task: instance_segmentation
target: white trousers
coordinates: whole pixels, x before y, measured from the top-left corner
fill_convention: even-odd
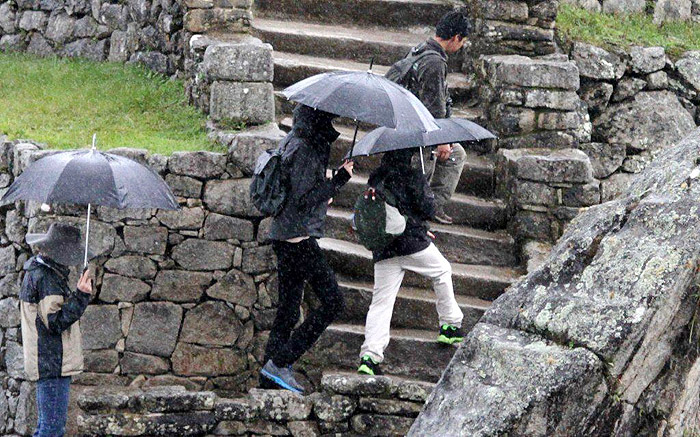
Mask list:
[[[369,355],[377,362],[382,362],[384,358],[384,351],[389,344],[390,336],[390,327],[394,304],[406,271],[411,271],[432,279],[433,286],[437,299],[436,306],[440,325],[449,324],[460,328],[463,314],[455,299],[453,287],[451,266],[435,245],[431,243],[429,247],[415,254],[392,258],[375,263],[374,268],[374,285],[372,301],[367,315],[365,329],[365,339],[361,349],[360,356]]]

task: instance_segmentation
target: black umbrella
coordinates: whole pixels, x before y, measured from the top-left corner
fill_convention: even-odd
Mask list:
[[[91,150],[68,151],[47,156],[34,162],[14,181],[0,201],[4,204],[20,200],[31,200],[44,203],[63,203],[88,205],[87,221],[85,266],[87,264],[87,245],[89,234],[91,206],[97,205],[120,209],[156,208],[174,210],[179,209],[179,205],[165,181],[154,171],[126,157],[100,152],[95,149],[95,137],[93,137],[93,146]]]
[[[414,130],[404,130],[381,127],[370,132],[361,139],[346,157],[348,159],[359,156],[366,156],[396,150],[462,142],[478,141],[497,138],[496,136],[486,129],[471,121],[459,118],[449,118],[445,119],[436,119],[436,123],[441,129],[425,132]]]
[[[286,88],[283,93],[287,99],[327,112],[354,120],[391,128],[430,131],[438,129],[434,118],[423,104],[409,91],[397,84],[381,76],[372,73],[370,65],[370,72],[338,71],[320,74],[308,78]]]

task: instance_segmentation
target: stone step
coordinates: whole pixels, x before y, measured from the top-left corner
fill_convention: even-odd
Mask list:
[[[431,230],[436,236],[435,243],[445,257],[451,262],[467,264],[474,264],[500,266],[513,266],[517,265],[515,244],[513,238],[505,231],[490,232],[456,225],[444,225],[436,223],[431,223]],[[351,228],[351,221],[352,211],[332,208],[328,211],[325,236],[332,238],[359,244],[357,237]]]
[[[476,297],[480,299],[491,300],[495,299],[508,287],[519,278],[520,273],[516,268],[454,263],[452,263],[452,278],[456,295]],[[360,280],[373,281],[373,262],[371,252],[360,245],[341,240],[329,238],[319,239],[319,244],[335,271],[342,276]],[[408,287],[431,288],[431,280],[408,271],[402,284]]]
[[[483,154],[467,149],[467,156],[457,189],[458,193],[483,197],[493,197],[495,188],[495,181],[494,168],[495,154]],[[354,133],[354,128],[336,122],[336,129],[341,133],[337,141],[332,144],[330,166],[334,168],[339,166],[351,147]],[[357,158],[355,165],[355,171],[361,175],[368,175],[380,164],[381,154]],[[280,128],[286,132],[290,131],[292,126],[292,117],[285,117],[280,122]],[[357,137],[359,141],[368,131],[360,129]],[[471,144],[465,144],[468,149]]]
[[[392,327],[399,328],[434,330],[438,329],[439,322],[435,306],[436,300],[434,292],[430,290],[407,287],[402,287],[395,302],[392,323]],[[364,325],[372,298],[373,290],[373,283],[348,281],[340,279],[339,286],[344,295],[346,303],[346,309],[337,322]],[[486,310],[490,307],[490,302],[476,298],[457,295],[456,299],[464,315],[462,326],[466,331],[470,330],[478,321]]]
[[[361,62],[339,59],[333,59],[279,51],[274,51],[275,72],[274,77],[274,83],[277,88],[283,88],[314,75],[334,71],[367,71],[369,66],[367,62]],[[459,73],[449,73],[448,78],[448,83],[453,104],[458,105],[463,102],[469,101],[472,97],[472,86],[467,82],[465,74]],[[389,70],[390,66],[375,64],[372,71],[382,76]]]
[[[445,206],[445,212],[453,218],[455,224],[490,230],[503,229],[506,223],[506,214],[505,207],[502,201],[498,199],[487,199],[456,193]],[[367,177],[360,175],[355,175],[340,191],[339,195],[334,200],[333,207],[352,208],[359,195],[365,191],[367,183]],[[328,176],[332,176],[330,170]]]
[[[251,33],[265,42],[270,43],[277,52],[293,53],[326,58],[352,60],[369,65],[371,58],[377,65],[390,65],[402,58],[415,46],[429,37],[430,33],[423,32],[417,33],[325,25],[297,22],[257,19],[252,22]]]
[[[368,26],[404,28],[434,26],[444,14],[452,10],[454,6],[449,1],[439,0],[290,0],[255,0],[255,17],[261,17],[292,21],[299,21],[335,24],[350,24]]]
[[[385,359],[381,367],[383,372],[392,375],[423,381],[436,382],[448,364],[457,347],[443,345],[436,342],[438,330],[391,329],[391,340],[385,352]],[[332,324],[323,334],[310,351],[305,354],[299,362],[299,367],[303,369],[308,373],[319,375],[327,369],[332,368],[350,372],[356,371],[359,363],[359,355],[361,346],[364,340],[364,324]]]

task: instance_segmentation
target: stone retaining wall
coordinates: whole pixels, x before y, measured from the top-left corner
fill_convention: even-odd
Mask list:
[[[0,50],[23,51],[43,56],[80,57],[97,61],[136,62],[162,74],[171,75],[184,72],[184,57],[188,41],[193,33],[200,33],[211,28],[225,25],[231,31],[245,31],[250,25],[252,0],[187,0],[183,2],[175,0],[130,0],[126,1],[80,0],[10,0],[0,3]]]
[[[80,435],[91,436],[114,435],[147,436],[256,435],[307,437],[340,433],[367,436],[402,436],[406,434],[433,388],[432,384],[405,381],[384,377],[367,377],[355,375],[329,375],[323,377],[320,391],[307,396],[296,395],[288,391],[252,390],[246,397],[233,399],[218,398],[213,392],[185,391],[185,387],[165,387],[150,389],[99,388],[87,391],[80,396],[78,403],[84,412],[78,419]]]
[[[274,125],[244,134],[227,136],[230,145],[228,154],[205,152],[179,152],[170,156],[150,155],[144,150],[118,149],[112,151],[149,165],[162,175],[173,190],[183,208],[179,211],[133,210],[120,211],[97,207],[91,222],[91,245],[97,256],[97,293],[81,320],[86,372],[74,379],[76,385],[149,385],[178,384],[197,389],[211,389],[234,393],[245,392],[256,383],[267,335],[276,311],[276,279],[272,249],[263,240],[269,220],[262,220],[248,200],[249,178],[254,159],[261,150],[276,144],[282,134]],[[85,226],[85,208],[56,206],[46,213],[37,204],[20,202],[2,208],[0,224],[0,371],[4,389],[0,394],[0,433],[28,435],[35,419],[32,385],[24,381],[19,312],[18,291],[22,276],[22,264],[31,254],[23,240],[27,231],[44,231],[51,222],[58,220]],[[40,146],[22,141],[0,142],[0,185],[6,187],[33,160],[57,151],[41,150]],[[77,270],[71,275],[71,284],[77,283]]]
[[[595,12],[601,12],[623,14],[645,14],[653,16],[653,21],[658,24],[668,21],[680,20],[685,21],[692,20],[694,23],[700,21],[700,3],[696,0],[563,0],[564,2],[576,5]]]

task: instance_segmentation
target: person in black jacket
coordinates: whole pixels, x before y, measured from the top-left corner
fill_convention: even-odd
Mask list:
[[[333,271],[328,264],[316,240],[324,235],[324,224],[328,205],[339,189],[349,181],[352,175],[353,165],[351,161],[345,162],[331,180],[326,177],[331,144],[340,134],[331,126],[334,115],[300,104],[295,110],[292,130],[281,143],[283,150],[282,159],[283,181],[288,187],[287,200],[281,212],[273,218],[269,237],[273,242],[273,248],[278,260],[279,305],[265,352],[265,364],[262,370],[261,386],[267,387],[271,384],[299,393],[303,393],[303,387],[295,379],[291,367],[314,343],[344,308],[344,302]],[[299,318],[304,285],[308,281],[321,302],[321,307],[310,313],[302,325],[293,330]]]
[[[381,374],[379,367],[384,358],[384,352],[390,340],[390,326],[394,303],[406,271],[412,271],[431,278],[437,298],[437,308],[440,324],[438,342],[448,344],[462,342],[463,336],[460,328],[463,316],[454,296],[451,266],[431,240],[432,236],[426,222],[435,213],[435,200],[425,177],[420,171],[412,167],[411,162],[415,148],[384,153],[380,166],[370,175],[369,185],[375,187],[383,181],[383,189],[388,191],[395,197],[396,207],[407,219],[405,231],[386,247],[373,253],[374,265],[374,285],[373,294],[365,325],[365,340],[361,348],[359,373],[374,375]]]
[[[25,373],[28,379],[37,382],[38,425],[34,437],[59,437],[64,435],[68,406],[71,377],[83,372],[83,359],[79,321],[87,306],[93,293],[91,274],[86,269],[77,285],[77,290],[73,291],[68,287],[69,266],[81,263],[83,254],[80,231],[77,227],[63,224],[52,224],[47,234],[26,234],[27,243],[37,248],[39,253],[24,264],[25,273],[19,296],[21,304],[21,325],[23,344]]]

